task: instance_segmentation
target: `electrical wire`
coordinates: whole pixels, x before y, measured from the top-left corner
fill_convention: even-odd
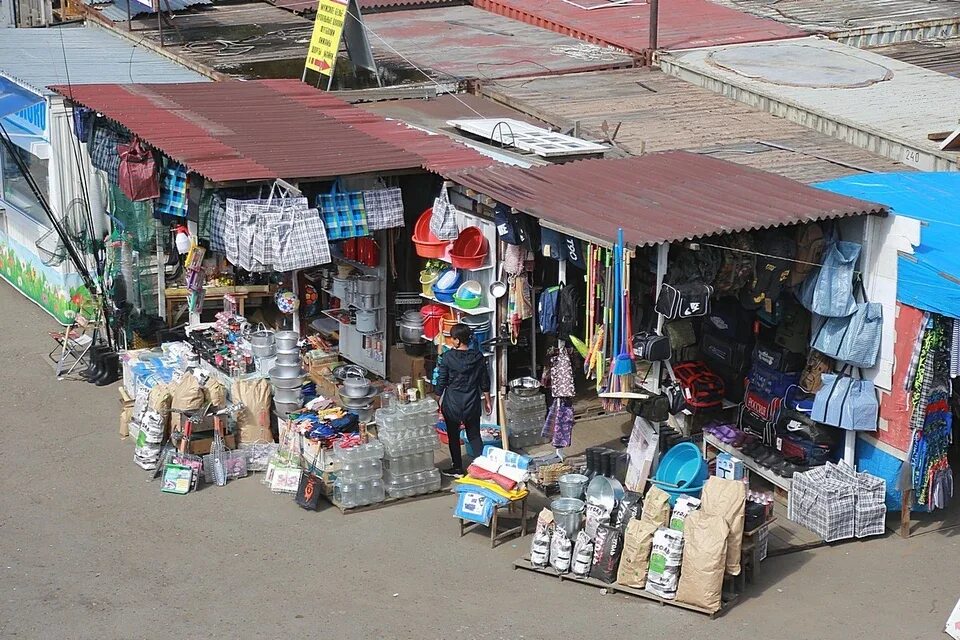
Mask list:
[[[693,241],[690,243],[708,247],[762,257],[771,258],[788,262],[822,268],[842,268],[840,267],[832,267],[822,263],[818,263],[789,258],[782,256],[738,248],[698,241]],[[863,275],[863,272],[854,270],[852,273],[856,275]]]

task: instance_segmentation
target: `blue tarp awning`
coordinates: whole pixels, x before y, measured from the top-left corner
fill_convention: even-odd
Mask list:
[[[920,245],[916,247],[913,256],[899,256],[897,275],[897,300],[914,307],[960,319],[960,172],[926,173],[909,173],[872,174],[852,176],[813,185],[818,188],[844,195],[884,204],[893,214],[913,218],[924,223],[920,231]]]
[[[0,118],[16,113],[26,108],[43,101],[43,97],[32,92],[5,78],[0,77]]]

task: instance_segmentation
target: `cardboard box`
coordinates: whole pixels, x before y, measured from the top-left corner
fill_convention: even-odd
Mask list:
[[[209,453],[214,440],[213,436],[208,438],[192,439],[189,443],[189,453],[197,455],[205,455]],[[224,437],[225,446],[229,449],[234,449],[236,446],[236,440],[234,434],[229,434]]]
[[[414,380],[426,376],[426,370],[425,357],[421,356],[409,356],[404,350],[403,346],[395,346],[390,349],[388,356],[389,360],[389,380],[393,382],[399,382],[403,376],[409,376]]]
[[[716,459],[716,475],[718,477],[730,480],[742,480],[744,476],[744,465],[742,461],[731,454],[726,452],[721,452]]]
[[[129,433],[129,425],[133,416],[134,400],[123,386],[119,387],[121,408],[120,412],[119,435],[122,439],[128,437]]]

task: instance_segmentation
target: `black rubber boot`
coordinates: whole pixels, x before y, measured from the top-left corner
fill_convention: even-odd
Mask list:
[[[109,349],[103,349],[95,355],[92,370],[83,378],[90,383],[95,383],[98,378],[103,374],[103,358],[109,353]]]
[[[95,384],[98,386],[105,386],[116,382],[119,378],[119,355],[115,352],[109,352],[102,358],[104,371],[96,380]]]
[[[110,350],[106,345],[97,345],[92,347],[88,354],[88,365],[79,375],[82,379],[87,380],[93,377],[97,377],[95,373],[99,367],[101,356]]]

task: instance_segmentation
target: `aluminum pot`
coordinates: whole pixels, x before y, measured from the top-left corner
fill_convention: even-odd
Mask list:
[[[272,344],[268,346],[262,346],[252,345],[251,351],[254,356],[258,358],[269,358],[273,357],[276,352],[276,344]]]
[[[298,386],[293,388],[274,388],[274,400],[278,403],[300,403],[302,395],[302,387]]]
[[[366,275],[362,276],[359,276],[354,280],[355,292],[361,295],[370,295],[379,294],[380,290],[380,280],[375,276]]]
[[[299,342],[300,336],[296,331],[284,330],[285,331],[280,331],[275,334],[276,346],[278,351],[289,351],[297,349],[297,343]]]
[[[356,312],[356,330],[361,333],[376,333],[378,329],[377,322],[377,312],[372,310],[358,309]]]
[[[380,298],[379,294],[358,294],[356,305],[365,309],[374,309],[379,306],[379,302]]]
[[[301,363],[301,358],[299,349],[295,349],[291,350],[278,350],[276,353],[276,364],[280,365],[295,366],[299,366]]]
[[[520,397],[530,397],[539,394],[541,386],[540,382],[534,378],[530,377],[521,377],[511,380],[508,384],[509,392],[515,394]]]
[[[583,500],[572,498],[562,497],[551,502],[550,508],[553,513],[556,525],[560,527],[566,532],[568,539],[574,540],[581,528],[586,505]]]
[[[401,341],[407,344],[419,344],[424,342],[423,333],[423,318],[419,311],[408,311],[402,317],[400,323],[400,330],[399,332]]]
[[[346,299],[350,290],[350,282],[348,277],[334,276],[332,279],[332,287],[331,292],[334,297],[342,300]]]
[[[352,377],[348,377],[344,379],[341,390],[341,395],[353,398],[358,398],[367,396],[370,392],[370,381],[365,378]]]
[[[272,378],[271,383],[274,389],[287,389],[300,387],[303,382],[303,375],[291,378]]]
[[[279,402],[275,400],[274,405],[277,415],[284,417],[288,414],[295,412],[302,408],[300,402]]]
[[[269,372],[270,379],[289,379],[302,377],[303,373],[300,363],[292,365],[286,365],[277,363]]]
[[[378,390],[372,390],[364,396],[358,397],[352,397],[343,394],[343,390],[341,388],[340,397],[341,403],[344,407],[352,409],[361,409],[369,406],[374,397],[378,394]]]
[[[571,498],[582,499],[590,479],[586,475],[572,473],[561,475],[558,481],[560,493],[562,497]]]
[[[261,323],[258,330],[251,332],[248,338],[248,340],[252,346],[259,347],[271,347],[275,345],[275,332],[272,330],[267,328]]]
[[[333,374],[336,379],[342,382],[347,378],[351,377],[358,378],[364,378],[367,372],[364,368],[358,365],[341,365],[333,369]]]

